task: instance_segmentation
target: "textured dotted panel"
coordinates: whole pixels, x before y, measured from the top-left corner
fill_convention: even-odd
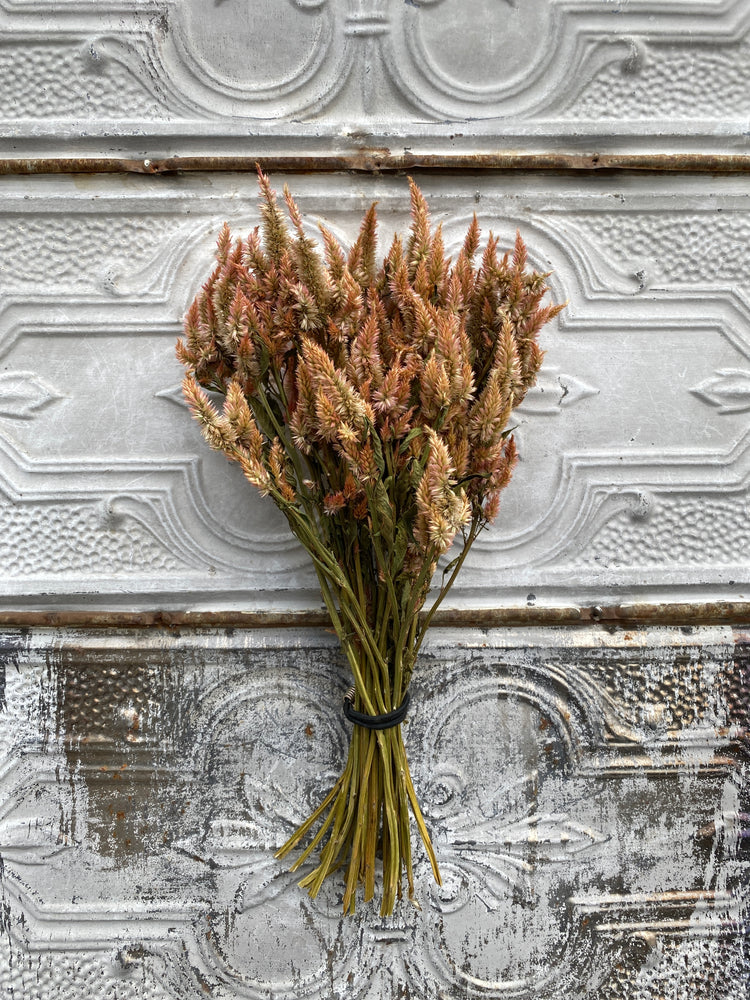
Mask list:
[[[25,637],[0,637],[0,766],[10,755],[24,748],[38,747],[40,737],[38,723],[41,707],[37,679],[32,671],[23,668],[27,658]]]
[[[139,574],[146,569],[156,573],[166,573],[178,571],[182,565],[164,545],[133,519],[118,517],[117,528],[109,530],[104,527],[101,505],[49,504],[28,504],[0,507],[0,558],[6,577],[19,578],[42,574],[62,577],[68,574],[84,577]]]
[[[609,64],[590,81],[579,96],[565,112],[565,117],[582,117],[621,122],[625,119],[693,119],[700,116],[723,118],[729,113],[737,117],[750,113],[750,78],[747,67],[750,60],[750,44],[745,40],[738,44],[699,44],[670,46],[633,42],[632,54],[621,62]]]
[[[164,701],[164,679],[159,665],[128,664],[121,661],[114,663],[106,655],[83,662],[62,653],[58,677],[57,730],[75,745],[80,739],[87,743],[104,740],[121,748],[125,742],[139,742],[147,735],[151,716],[160,717]]]
[[[647,261],[647,274],[652,284],[656,281],[679,285],[696,283],[702,285],[723,281],[744,285],[750,281],[750,219],[743,213],[713,211],[688,216],[681,212],[646,212],[591,215],[579,220],[614,260],[623,262],[629,267],[640,258]],[[573,213],[570,217],[575,222],[576,217]]]
[[[78,43],[56,43],[0,47],[0,115],[8,120],[27,119],[71,118],[79,119],[112,118],[120,119],[161,117],[158,104],[145,88],[123,66],[109,62],[105,72],[100,72],[84,38]]]
[[[750,664],[737,658],[721,677],[721,691],[726,707],[728,722],[741,726],[750,732]]]
[[[642,967],[636,971],[621,965],[615,967],[613,980],[600,994],[602,1000],[700,1000],[738,1000],[747,996],[750,989],[750,967],[747,960],[734,944],[724,940],[699,939],[683,940],[677,939],[660,940]]]
[[[59,289],[63,291],[89,289],[100,292],[120,272],[134,273],[157,255],[159,247],[180,224],[179,220],[151,216],[126,218],[114,216],[104,219],[77,215],[66,219],[10,216],[4,221],[0,238],[0,265],[4,288],[33,289],[36,293]],[[45,277],[40,285],[40,275]]]
[[[583,659],[585,666],[605,689],[608,695],[628,717],[649,728],[677,730],[698,724],[713,726],[737,725],[747,727],[750,722],[750,666],[738,659],[728,658],[718,663],[713,655],[704,657],[699,650],[678,654],[670,653],[660,655],[657,651],[644,649],[629,658],[621,653]]]
[[[664,499],[659,501],[647,518],[634,517],[629,511],[621,511],[610,518],[592,537],[584,550],[573,562],[577,567],[608,568],[663,566],[694,566],[715,563],[729,565],[746,566],[750,555],[750,522],[747,499],[742,496],[723,499],[707,497],[685,497],[678,500]]]
[[[140,972],[135,976],[122,972],[114,952],[110,955],[82,952],[40,952],[24,954],[17,948],[10,949],[7,936],[0,934],[0,996],[5,1000],[174,1000],[157,981],[145,978]]]

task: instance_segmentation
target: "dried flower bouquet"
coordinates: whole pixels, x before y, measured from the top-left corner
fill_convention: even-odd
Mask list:
[[[372,205],[348,254],[322,225],[323,259],[305,232],[298,207],[285,189],[290,228],[265,175],[259,170],[262,224],[244,240],[233,240],[226,224],[219,235],[215,269],[190,308],[176,353],[188,370],[182,389],[208,443],[239,464],[247,480],[275,502],[313,561],[326,606],[354,677],[349,716],[355,720],[346,769],[317,809],[277,853],[282,858],[319,826],[292,868],[296,869],[317,851],[315,867],[299,883],[314,897],[329,874],[346,865],[343,912],[353,912],[360,885],[366,901],[374,897],[376,855],[383,857],[382,915],[392,913],[405,872],[410,900],[414,897],[410,836],[410,808],[438,882],[438,866],[411,779],[399,723],[415,661],[432,616],[453,583],[476,537],[493,519],[517,458],[513,437],[507,429],[510,414],[535,381],[543,355],[536,341],[539,329],[563,307],[541,304],[547,275],[526,270],[526,250],[519,235],[513,253],[498,257],[498,241],[491,233],[478,266],[474,264],[481,236],[475,215],[455,263],[445,256],[441,227],[431,230],[425,198],[411,180],[411,227],[405,243],[396,235],[380,268],[376,262],[376,210]],[[439,559],[461,533],[462,550],[443,570],[440,589],[428,613],[421,615]],[[219,412],[205,390],[225,397]]]

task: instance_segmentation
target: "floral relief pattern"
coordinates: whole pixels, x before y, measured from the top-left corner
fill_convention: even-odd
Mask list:
[[[718,585],[740,577],[726,566],[742,562],[746,495],[749,316],[732,251],[747,229],[747,206],[732,177],[717,181],[712,209],[696,215],[694,182],[672,179],[659,195],[642,178],[625,194],[612,185],[602,197],[571,190],[558,178],[550,190],[480,178],[457,189],[432,178],[427,192],[454,255],[476,205],[483,231],[492,230],[510,247],[518,227],[530,248],[532,266],[552,273],[553,298],[570,304],[544,336],[545,359],[539,381],[513,419],[521,458],[495,526],[470,554],[462,587],[481,589],[497,600],[554,590],[563,600],[587,600],[600,572],[608,587]],[[205,260],[224,216],[243,233],[258,219],[245,182],[215,178],[210,190],[185,177],[179,185],[143,178],[137,189],[92,180],[97,198],[77,197],[75,185],[56,178],[46,187],[44,203],[28,199],[29,183],[18,178],[8,189],[6,240],[0,237],[0,259],[10,282],[0,343],[0,513],[11,559],[7,587],[19,593],[67,591],[72,580],[103,593],[165,585],[176,594],[253,593],[263,601],[280,587],[309,605],[316,585],[305,554],[291,543],[282,518],[244,487],[242,476],[219,455],[206,454],[175,390],[180,376],[171,351],[192,291],[205,277]],[[348,246],[363,208],[357,180],[338,178],[332,187],[299,177],[305,216],[328,224]],[[41,300],[25,276],[48,220],[53,220],[45,260],[66,279]],[[403,180],[382,177],[372,192],[394,229],[408,208]],[[710,261],[698,291],[687,290],[707,244]]]
[[[663,4],[622,5],[603,19],[599,0],[523,0],[366,0],[281,0],[272,10],[257,0],[223,0],[213,6],[210,20],[198,0],[163,0],[144,9],[140,0],[101,4],[89,11],[77,4],[11,3],[0,4],[0,19],[11,29],[21,21],[34,32],[35,45],[5,46],[0,71],[7,78],[0,104],[0,117],[8,121],[137,122],[153,127],[164,121],[179,122],[186,135],[200,122],[221,121],[232,134],[235,121],[306,123],[332,128],[370,118],[413,122],[417,132],[443,132],[447,121],[480,135],[486,128],[483,122],[539,120],[567,133],[574,114],[576,127],[595,130],[614,113],[650,122],[667,107],[671,124],[693,119],[696,107],[708,117],[738,115],[749,99],[743,73],[748,26],[741,0],[726,0],[721,12],[684,0],[664,11]],[[284,47],[274,45],[279,23],[283,24]]]
[[[667,990],[685,967],[669,942],[679,942],[686,960],[708,941],[718,946],[731,975],[717,978],[713,993],[684,992],[685,1000],[734,1000],[750,974],[737,932],[742,920],[748,814],[738,738],[745,718],[735,714],[731,739],[723,710],[747,700],[728,666],[734,659],[746,673],[747,650],[714,634],[690,639],[676,629],[662,647],[644,645],[646,634],[612,636],[606,649],[590,629],[577,632],[576,645],[556,646],[550,630],[540,630],[522,647],[495,631],[460,643],[435,636],[417,675],[406,737],[440,861],[444,884],[433,887],[425,858],[416,859],[419,910],[405,901],[385,920],[367,905],[344,919],[341,888],[330,883],[311,901],[273,851],[337,772],[349,739],[340,704],[344,676],[333,647],[317,634],[206,633],[166,645],[155,635],[77,633],[74,645],[58,638],[18,636],[5,651],[5,725],[0,734],[0,941],[11,957],[0,969],[0,989],[23,989],[24,1000],[63,1000],[85,980],[91,998],[192,1000],[207,993],[223,1000],[351,996],[365,1000],[411,994],[459,997],[584,997],[579,984],[595,982],[598,1000],[658,996],[628,992],[651,979]],[[646,703],[667,702],[664,726],[653,728],[640,708]],[[715,711],[704,700],[717,683],[728,692]],[[55,974],[46,967],[49,954],[58,956]],[[693,680],[679,683],[691,660]]]

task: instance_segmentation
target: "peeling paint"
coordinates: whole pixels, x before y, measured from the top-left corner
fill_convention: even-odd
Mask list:
[[[342,919],[339,887],[332,883],[312,902],[272,852],[333,780],[345,757],[348,736],[339,701],[347,678],[334,638],[322,630],[154,630],[31,630],[7,695],[10,732],[0,764],[0,882],[8,972],[0,964],[0,985],[29,984],[28,957],[63,953],[86,965],[95,925],[95,955],[110,954],[91,997],[119,996],[112,984],[133,983],[133,999],[290,995],[285,983],[294,983],[312,997],[439,995],[449,999],[514,990],[517,996],[581,996],[581,982],[601,1000],[641,997],[639,983],[657,983],[676,998],[700,953],[718,984],[709,1000],[736,1000],[750,981],[744,934],[749,914],[748,640],[723,627],[606,629],[593,627],[434,630],[413,680],[413,707],[405,731],[413,773],[442,868],[444,884],[438,891],[418,850],[414,860],[421,911],[405,904],[387,921],[363,905],[354,918]],[[16,692],[35,686],[41,695],[16,703]],[[38,921],[39,904],[59,916]]]

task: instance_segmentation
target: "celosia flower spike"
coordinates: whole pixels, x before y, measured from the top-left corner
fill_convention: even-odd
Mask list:
[[[376,265],[377,225],[376,203],[372,203],[364,217],[356,240],[351,249],[347,263],[349,270],[364,290],[374,281]]]
[[[225,221],[217,239],[217,245],[215,255],[219,265],[223,266],[227,262],[232,243],[230,228],[228,222]]]
[[[307,288],[309,295],[315,302],[316,311],[324,306],[330,295],[330,285],[321,261],[316,251],[316,243],[306,235],[304,231],[302,218],[297,205],[285,184],[284,191],[284,197],[291,220],[297,233],[293,248],[301,285]]]
[[[476,253],[479,245],[481,232],[475,212],[466,235],[463,246],[463,252],[468,260],[471,261]]]
[[[427,259],[430,251],[430,232],[429,213],[427,204],[422,193],[412,178],[409,178],[412,222],[410,232],[410,237],[407,245],[406,254],[409,266],[409,273],[412,278],[420,261]]]
[[[518,272],[522,272],[526,266],[527,258],[527,254],[526,247],[521,237],[519,229],[518,231],[517,229],[514,247],[513,260],[513,267]]]
[[[278,263],[289,245],[289,238],[283,215],[277,204],[276,196],[270,186],[268,178],[258,166],[257,171],[262,198],[261,203],[262,228],[266,250],[272,260]]]
[[[223,411],[223,416],[227,421],[239,441],[244,443],[252,439],[254,433],[257,429],[242,387],[239,382],[233,379],[227,387]]]
[[[183,379],[182,390],[191,412],[200,425],[201,432],[207,442],[213,449],[226,452],[230,459],[234,458],[232,451],[236,442],[237,435],[227,420],[221,416],[210,402],[206,394],[190,374]]]
[[[445,257],[441,223],[437,227],[432,240],[429,260],[427,268],[427,274],[429,286],[429,298],[434,304],[444,306],[447,287],[447,278],[450,266],[450,258]]]

